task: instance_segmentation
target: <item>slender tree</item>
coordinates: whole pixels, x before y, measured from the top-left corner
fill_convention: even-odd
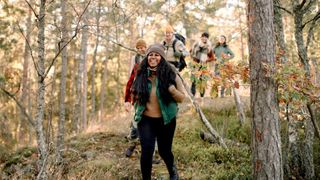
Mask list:
[[[88,46],[89,32],[88,13],[85,13],[83,23],[84,23],[83,27],[81,43],[80,52],[80,63],[82,67],[81,67],[79,72],[82,74],[82,82],[81,97],[81,128],[86,130],[87,126],[87,82],[88,78],[87,77],[87,52]]]
[[[26,100],[28,99],[29,89],[29,68],[30,52],[30,48],[28,44],[32,43],[30,41],[30,40],[32,24],[31,15],[32,17],[32,11],[29,7],[28,9],[28,13],[26,25],[25,45],[24,49],[23,62],[23,73],[22,80],[21,93],[20,100],[21,104],[25,107],[27,106],[27,104]],[[25,116],[22,111],[20,114],[20,121],[18,127],[21,127],[21,124],[23,124]],[[23,128],[19,128],[21,130],[18,130],[18,134],[19,142],[22,138],[21,135],[25,135],[22,131]],[[24,128],[29,129],[28,126],[25,126]],[[29,134],[29,138],[30,137],[33,135]]]
[[[91,111],[91,119],[94,115],[96,110],[95,91],[95,73],[96,67],[97,55],[97,51],[99,46],[100,40],[100,26],[101,8],[101,0],[99,0],[98,4],[98,8],[97,11],[98,11],[96,15],[96,39],[94,51],[93,57],[93,61],[91,69],[91,102],[92,106]]]
[[[59,165],[62,161],[64,145],[65,127],[65,117],[66,119],[65,111],[65,107],[66,87],[66,83],[67,69],[68,62],[67,64],[68,56],[68,52],[67,48],[64,48],[61,53],[62,64],[61,65],[61,79],[60,87],[59,108],[59,112],[58,131],[57,135],[56,152],[56,161]],[[60,4],[61,6],[61,14],[62,18],[61,22],[62,38],[62,46],[64,46],[69,38],[68,35],[68,27],[67,29],[68,20],[67,15],[66,0],[61,0]]]
[[[38,30],[39,28],[38,37],[38,62],[36,67],[37,69],[38,78],[37,83],[38,81],[37,98],[37,111],[35,117],[37,144],[38,142],[39,154],[38,168],[39,170],[38,179],[47,179],[47,159],[48,154],[47,145],[45,141],[45,136],[43,124],[44,119],[45,105],[45,81],[44,83],[45,77],[45,34],[46,4],[46,0],[41,0],[40,5],[38,19]]]
[[[283,172],[282,167],[280,130],[278,112],[277,95],[277,91],[275,82],[271,75],[275,69],[275,53],[273,17],[273,2],[270,0],[257,0],[248,2],[248,17],[250,69],[251,91],[252,126],[252,153],[253,175],[253,179],[283,179]]]

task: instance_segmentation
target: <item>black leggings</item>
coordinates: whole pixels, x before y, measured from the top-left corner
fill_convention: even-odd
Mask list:
[[[143,180],[151,180],[152,162],[155,146],[155,142],[157,139],[159,154],[164,161],[168,169],[168,170],[172,169],[174,162],[174,157],[171,150],[176,124],[176,118],[174,117],[169,124],[165,125],[162,118],[154,118],[143,116],[141,120],[138,124],[138,128],[140,141],[141,145],[141,157],[140,161],[141,169]]]

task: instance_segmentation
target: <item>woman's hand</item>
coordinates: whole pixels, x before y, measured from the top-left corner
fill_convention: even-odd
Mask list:
[[[129,102],[125,102],[124,106],[126,111],[129,112],[131,109],[131,103]]]

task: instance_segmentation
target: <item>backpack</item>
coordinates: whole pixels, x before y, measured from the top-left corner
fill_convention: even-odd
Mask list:
[[[140,64],[140,63],[143,59],[143,57],[141,55],[137,54],[135,56],[135,64]]]
[[[182,35],[178,33],[174,33],[175,39],[173,42],[173,51],[176,52],[175,46],[178,39],[179,40],[185,45],[186,43],[186,38]],[[180,73],[185,67],[187,67],[186,61],[185,60],[185,56],[181,55],[183,56],[180,56],[179,63],[176,65],[175,65],[179,70]],[[165,41],[164,44],[165,46]]]

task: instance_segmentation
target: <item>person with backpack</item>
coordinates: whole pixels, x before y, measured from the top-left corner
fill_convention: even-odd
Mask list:
[[[206,86],[206,81],[205,77],[201,73],[200,77],[196,77],[196,75],[194,75],[200,71],[202,71],[208,69],[207,64],[207,63],[212,61],[214,60],[214,56],[212,52],[212,47],[211,43],[208,39],[209,37],[209,33],[205,32],[201,35],[200,40],[201,41],[195,42],[190,51],[191,56],[193,61],[191,69],[191,79],[192,83],[191,88],[191,93],[192,93],[194,97],[196,93],[196,85],[198,84],[200,88],[200,97],[204,97]]]
[[[165,41],[164,39],[163,44],[165,47],[165,53],[167,61],[174,65],[179,71],[182,71],[186,66],[185,57],[189,55],[189,53],[185,46],[185,38],[181,35],[177,33],[176,32],[175,34],[173,29],[169,24],[165,29]]]
[[[142,176],[143,180],[151,180],[152,164],[152,160],[155,146],[155,142],[157,139],[159,154],[165,163],[170,176],[170,180],[175,180],[179,179],[177,168],[174,163],[174,157],[172,151],[172,145],[176,124],[177,104],[183,101],[185,97],[182,82],[173,66],[170,65],[166,60],[165,50],[163,45],[159,44],[154,44],[147,49],[146,58],[141,63],[137,72],[132,88],[132,92],[134,100],[135,114],[134,118],[138,125],[138,129],[141,146],[141,152],[140,163]]]
[[[213,52],[216,58],[215,70],[215,74],[216,76],[220,76],[220,67],[224,65],[224,63],[228,61],[233,58],[234,58],[234,54],[227,44],[226,42],[226,38],[224,35],[220,35],[218,38],[218,42],[214,48],[213,47]],[[220,97],[224,97],[224,90],[225,90],[224,86],[221,86]]]
[[[137,52],[130,60],[130,69],[129,67],[130,72],[130,76],[126,85],[125,96],[125,102],[124,106],[126,111],[129,112],[133,103],[132,101],[131,94],[131,89],[134,78],[136,74],[136,71],[139,65],[145,56],[146,49],[147,47],[146,43],[143,39],[139,39],[136,43],[136,48]],[[138,137],[137,123],[133,120],[131,123],[130,133],[128,136],[128,138],[132,143],[126,151],[125,153],[126,157],[130,157],[132,154],[137,144],[136,140]]]

